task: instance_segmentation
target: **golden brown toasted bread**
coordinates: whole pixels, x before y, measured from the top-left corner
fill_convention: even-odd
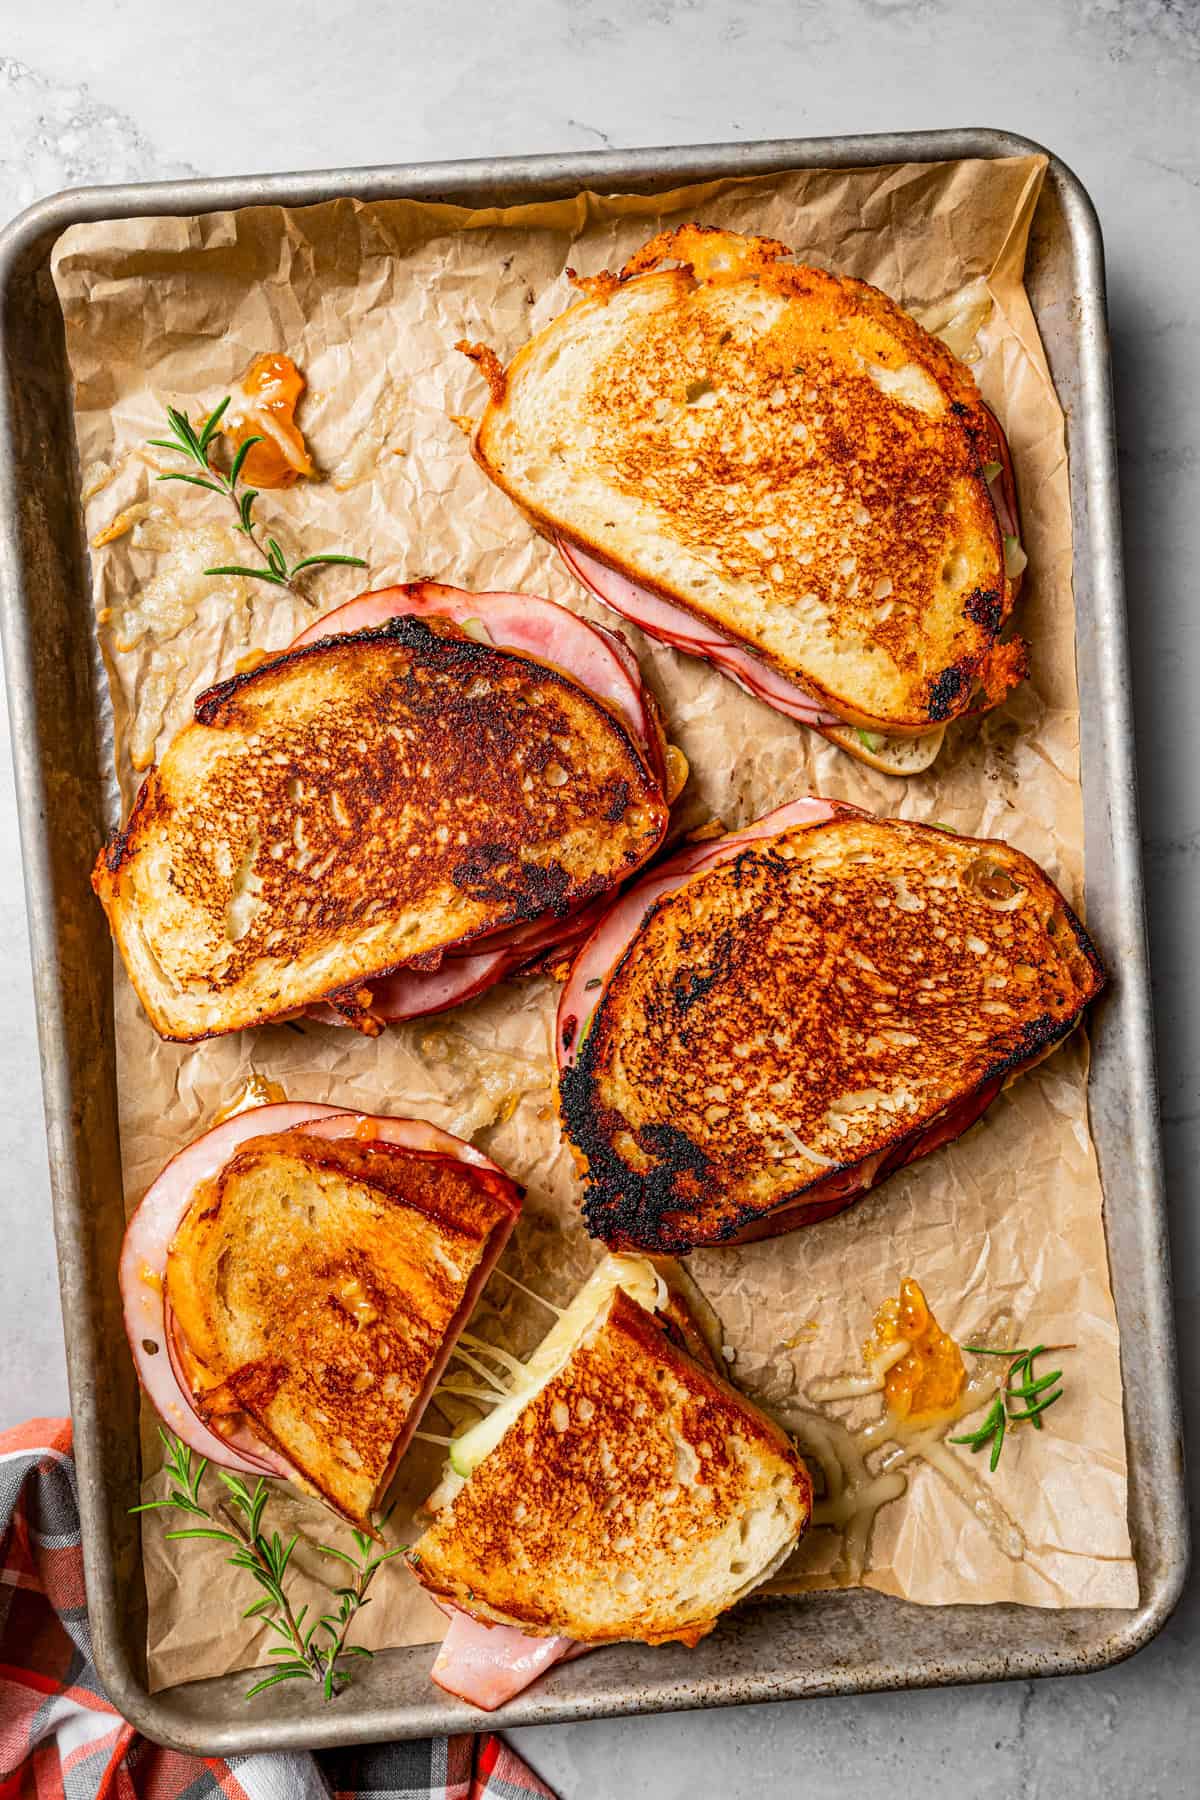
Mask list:
[[[578,546],[645,588],[713,625],[849,723],[893,735],[918,734],[1002,695],[1025,671],[1024,646],[999,640],[1015,595],[984,467],[992,454],[992,427],[967,368],[883,293],[864,282],[789,263],[784,245],[689,224],[651,240],[620,272],[579,282],[586,295],[520,349],[506,370],[481,346],[465,346],[485,368],[492,394],[474,441],[475,458],[539,527]]]
[[[783,1433],[711,1370],[702,1367],[654,1316],[618,1287],[587,1328],[566,1362],[532,1397],[415,1546],[410,1559],[419,1578],[434,1594],[482,1620],[508,1624],[534,1636],[561,1635],[592,1644],[628,1639],[694,1642],[713,1627],[720,1613],[754,1588],[788,1556],[811,1516],[811,1485],[805,1468]]]
[[[563,1127],[586,1173],[585,1214],[590,1231],[614,1246],[673,1251],[776,1233],[839,1211],[889,1172],[966,1130],[1012,1074],[1036,1061],[1069,1032],[1104,981],[1099,959],[1084,930],[1050,879],[1027,857],[1003,843],[958,837],[943,830],[843,810],[827,821],[757,840],[731,860],[695,874],[648,912],[603,987],[575,1063],[560,1075]]]
[[[508,1184],[450,1158],[426,1156],[382,1143],[325,1139],[291,1130],[248,1140],[196,1196],[169,1249],[165,1288],[180,1354],[201,1416],[214,1425],[238,1415],[291,1463],[301,1479],[337,1511],[368,1530],[408,1422],[444,1350],[465,1319],[492,1233],[512,1220]]]
[[[128,823],[100,854],[93,877],[130,975],[154,1026],[165,1037],[190,1040],[263,1022],[331,996],[350,1017],[366,981],[516,922],[571,909],[616,883],[655,850],[667,825],[667,804],[641,750],[608,707],[551,667],[410,617],[399,617],[377,629],[343,635],[285,653],[199,696],[195,716],[142,786]]]

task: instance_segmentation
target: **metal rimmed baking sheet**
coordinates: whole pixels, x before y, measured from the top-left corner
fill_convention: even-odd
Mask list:
[[[115,1702],[150,1736],[204,1751],[343,1742],[463,1727],[477,1718],[428,1686],[428,1650],[389,1651],[336,1707],[316,1714],[286,1689],[269,1711],[245,1708],[239,1676],[147,1695],[141,1670],[140,1559],[127,1509],[136,1491],[135,1392],[125,1358],[108,1354],[120,1335],[114,1274],[121,1224],[107,940],[86,879],[101,820],[89,672],[90,605],[79,530],[69,392],[57,309],[45,270],[58,234],[76,220],[204,211],[262,203],[300,205],[337,196],[440,198],[479,205],[569,194],[583,187],[643,192],[732,173],[1023,154],[1037,147],[996,132],[959,132],[638,152],[99,190],[49,200],[8,229],[0,263],[6,369],[3,595],[17,778],[21,805],[91,1608],[99,1662]],[[509,1723],[1095,1667],[1137,1648],[1167,1616],[1182,1580],[1186,1557],[1136,823],[1100,242],[1090,203],[1072,175],[1052,158],[1026,271],[1029,292],[1070,427],[1089,918],[1120,977],[1095,1022],[1091,1113],[1105,1190],[1112,1280],[1122,1332],[1133,1529],[1143,1598],[1137,1612],[1035,1612],[1011,1607],[918,1609],[861,1592],[821,1596],[820,1603],[756,1605],[730,1619],[695,1653],[628,1646],[565,1667],[504,1711]]]

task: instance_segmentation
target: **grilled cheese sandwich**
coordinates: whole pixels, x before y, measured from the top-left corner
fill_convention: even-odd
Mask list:
[[[771,704],[805,719],[878,766],[917,769],[936,749],[945,722],[998,700],[1025,671],[1025,647],[1002,636],[1016,592],[989,475],[993,462],[1011,477],[1002,435],[965,366],[885,295],[866,283],[793,264],[781,243],[688,225],[654,238],[617,274],[581,279],[582,298],[520,349],[506,369],[484,346],[467,346],[489,377],[490,398],[473,443],[477,461],[539,528],[565,544],[568,560],[598,596],[655,635],[713,661]],[[933,750],[893,752],[894,740],[933,739]]]
[[[560,1105],[564,1129],[583,1171],[588,1229],[614,1247],[674,1252],[775,1234],[837,1213],[893,1170],[966,1131],[1011,1077],[1039,1060],[1071,1031],[1105,980],[1098,956],[1081,924],[1049,878],[1032,860],[1005,844],[866,813],[840,803],[805,799],[743,831],[687,850],[624,895],[578,957],[559,1003]]]

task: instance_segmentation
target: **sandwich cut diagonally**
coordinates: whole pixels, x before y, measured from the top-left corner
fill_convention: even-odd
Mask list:
[[[420,1119],[360,1115],[326,1104],[281,1102],[252,1107],[218,1123],[168,1162],[129,1221],[120,1266],[125,1323],[140,1381],[163,1422],[198,1455],[246,1474],[287,1478],[367,1532],[461,1332],[519,1216],[522,1191],[480,1151]]]
[[[695,1643],[786,1560],[810,1520],[812,1495],[809,1473],[784,1433],[718,1374],[702,1296],[668,1259],[606,1256],[521,1372],[509,1399],[453,1441],[448,1472],[430,1503],[435,1519],[410,1552],[411,1567],[452,1621],[432,1674],[439,1684],[489,1710],[509,1698],[555,1662],[592,1647],[624,1640]]]

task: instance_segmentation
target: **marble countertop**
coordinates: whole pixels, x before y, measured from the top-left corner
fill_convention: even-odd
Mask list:
[[[1185,1402],[1193,1435],[1200,1431],[1200,1346],[1193,1332],[1200,1286],[1200,1221],[1193,1199],[1200,1156],[1200,966],[1194,947],[1200,907],[1200,806],[1192,683],[1200,674],[1200,610],[1188,584],[1200,564],[1200,358],[1200,7],[1191,0],[618,0],[512,0],[503,10],[424,0],[391,9],[349,0],[319,10],[260,0],[252,15],[225,0],[186,10],[123,0],[103,9],[65,0],[50,8],[7,8],[0,44],[0,218],[65,185],[553,150],[978,124],[1004,127],[1053,147],[1091,189],[1106,238],[1156,1018]],[[844,1792],[869,1800],[940,1786],[970,1800],[1120,1800],[1195,1795],[1200,1608],[1195,1586],[1161,1636],[1129,1665],[1090,1677],[563,1726],[513,1734],[522,1752],[566,1800],[621,1794],[624,1800],[734,1800]],[[0,1424],[66,1407],[24,906],[16,855],[0,867],[0,1155],[9,1171],[0,1203],[9,1250],[0,1269]],[[7,733],[0,748],[0,843],[17,843]]]

